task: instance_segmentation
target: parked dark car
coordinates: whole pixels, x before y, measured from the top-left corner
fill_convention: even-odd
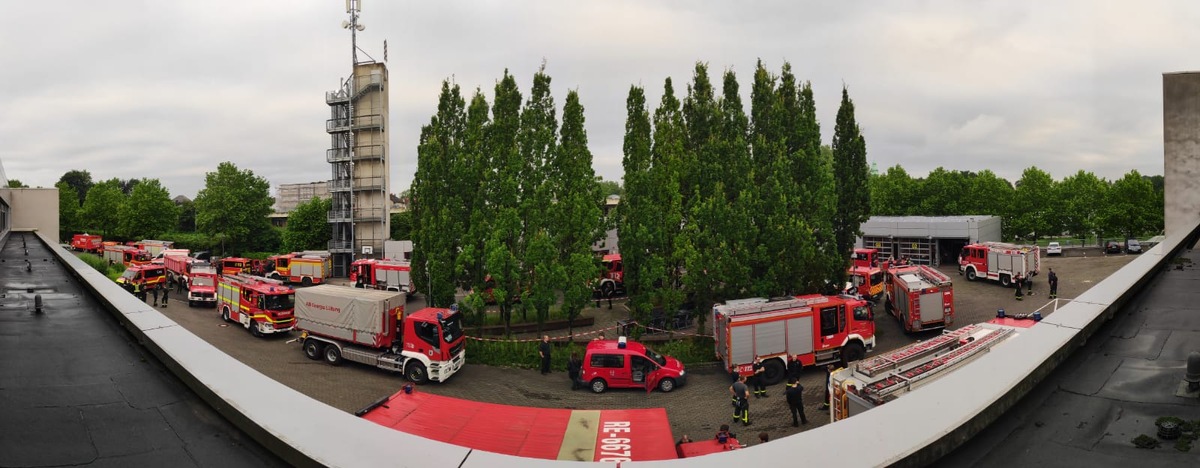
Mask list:
[[[1125,244],[1125,252],[1132,254],[1138,254],[1142,253],[1142,247],[1137,239],[1128,239]]]
[[[1122,248],[1121,244],[1117,241],[1113,240],[1106,241],[1104,252],[1107,253],[1122,253]]]

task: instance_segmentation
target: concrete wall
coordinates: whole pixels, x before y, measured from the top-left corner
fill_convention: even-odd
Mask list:
[[[2,189],[8,196],[4,197],[10,202],[10,228],[19,230],[36,230],[44,233],[49,237],[57,239],[59,235],[59,211],[58,188],[46,188]]]
[[[1165,226],[1167,235],[1180,233],[1200,219],[1200,72],[1182,72],[1163,74],[1163,108],[1164,142]]]

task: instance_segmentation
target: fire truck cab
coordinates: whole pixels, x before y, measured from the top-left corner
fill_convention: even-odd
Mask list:
[[[872,248],[855,248],[853,252],[852,261],[852,267],[879,267],[879,260],[878,249]]]
[[[291,331],[295,325],[294,309],[295,299],[294,290],[280,281],[243,274],[224,275],[218,279],[217,306],[224,321],[240,323],[255,336]]]
[[[625,289],[623,279],[623,268],[622,259],[620,254],[607,254],[602,257],[602,274],[596,289],[602,298],[606,298],[613,297],[619,294],[625,294]]]
[[[788,357],[797,355],[804,367],[840,361],[844,365],[863,358],[875,345],[875,327],[873,314],[865,301],[855,296],[827,296],[814,294],[801,296],[766,299],[756,298],[728,301],[713,307],[713,329],[717,354],[726,368],[741,375],[751,375],[754,358],[761,358],[765,371],[766,385],[772,385],[784,379]]]
[[[187,280],[187,298],[189,307],[194,307],[197,305],[212,306],[216,304],[216,290],[219,275],[217,273],[216,268],[206,262],[194,262],[190,264]]]
[[[307,253],[301,252],[272,256],[268,258],[266,272],[267,277],[284,281],[288,283],[297,283],[306,286],[323,283],[329,276],[332,270],[331,256],[327,253]]]
[[[152,261],[147,251],[128,246],[120,245],[106,245],[104,248],[104,259],[111,264],[115,264],[120,263],[127,266],[148,264]]]
[[[219,259],[219,274],[224,275],[253,274],[253,260],[241,257],[226,257]]]
[[[142,264],[144,265],[130,265],[122,275],[115,282],[131,290],[134,285],[141,285],[144,290],[151,290],[166,287],[167,275],[165,267],[161,265]]]

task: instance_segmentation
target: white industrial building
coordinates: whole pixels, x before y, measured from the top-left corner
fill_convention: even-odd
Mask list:
[[[935,265],[956,262],[962,247],[969,243],[1001,240],[1001,218],[997,216],[974,215],[970,216],[873,216],[860,227],[863,234],[856,243],[858,247],[879,249],[882,258],[898,258],[907,256],[912,263]]]

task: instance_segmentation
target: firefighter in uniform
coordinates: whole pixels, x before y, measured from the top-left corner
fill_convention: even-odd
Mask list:
[[[1053,299],[1057,298],[1058,277],[1051,267],[1051,269],[1049,269],[1048,282],[1050,290],[1049,298]]]
[[[750,383],[753,385],[754,398],[758,398],[767,397],[766,387],[765,383],[766,379],[765,372],[765,367],[762,362],[761,357],[756,357],[752,367],[752,375]]]
[[[749,416],[749,389],[746,384],[746,376],[740,376],[738,380],[732,384],[729,390],[732,397],[732,404],[734,408],[734,414],[733,419],[735,422],[740,420],[746,426],[750,425]]]
[[[785,392],[787,401],[793,420],[793,427],[798,427],[801,423],[807,425],[808,421],[804,412],[802,394],[804,387],[798,382],[796,378],[789,378]]]
[[[1022,291],[1023,279],[1022,274],[1018,273],[1015,278],[1015,298],[1019,301],[1023,300],[1023,295]]]

